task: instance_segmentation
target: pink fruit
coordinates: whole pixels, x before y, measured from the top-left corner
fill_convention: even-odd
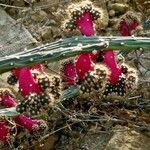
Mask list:
[[[24,115],[18,115],[15,119],[15,123],[20,127],[22,127],[26,129],[30,132],[31,132],[35,129],[37,128],[38,129],[39,124],[37,120],[34,120],[29,117],[28,117]]]
[[[103,63],[107,68],[108,66],[109,72],[110,70],[109,82],[113,85],[114,85],[118,82],[119,78],[119,77],[121,74],[122,73],[121,70],[117,64],[116,60],[115,59],[115,55],[113,51],[111,50],[106,50],[108,51],[104,51],[103,56],[104,54],[104,59]]]
[[[131,23],[130,22],[129,27],[130,31],[135,30],[139,24],[136,19],[133,19]]]
[[[90,54],[90,57],[92,61],[94,61],[101,55],[98,53],[94,54]]]
[[[64,65],[63,63],[62,73],[63,73],[62,77],[63,83],[64,81],[66,85],[75,85],[77,79],[77,75],[75,66],[74,62],[70,62],[72,61],[68,62],[67,61]]]
[[[130,30],[126,22],[124,20],[120,22],[119,27],[119,31],[121,36],[130,36],[130,34],[129,30]]]
[[[0,140],[3,144],[7,144],[8,142],[8,137],[9,129],[6,122],[0,122]]]
[[[87,72],[88,73],[90,71],[94,70],[93,69],[94,64],[93,63],[91,59],[89,54],[81,54],[77,59],[75,63],[76,67],[76,71],[78,76],[80,80],[83,80]]]
[[[31,93],[35,93],[38,94],[40,93],[40,89],[34,78],[31,73],[30,69],[26,67],[24,68],[18,69],[20,70],[19,73],[19,77],[18,79],[19,83],[19,87],[21,94],[23,97],[27,96]]]
[[[95,31],[93,26],[93,22],[92,15],[91,16],[90,12],[84,12],[80,18],[75,21],[75,24],[78,29],[79,29],[82,34],[83,35],[87,36],[91,36],[95,34]]]
[[[131,36],[131,32],[136,29],[136,27],[140,24],[138,24],[137,20],[133,19],[132,21],[128,22],[126,20],[122,20],[119,25],[119,31],[121,36]]]
[[[14,98],[9,95],[2,95],[1,97],[0,95],[1,101],[1,105],[5,107],[6,108],[15,107],[17,104],[15,100],[13,99]]]

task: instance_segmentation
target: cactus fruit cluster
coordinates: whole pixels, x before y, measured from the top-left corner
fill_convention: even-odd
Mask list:
[[[46,121],[33,119],[32,118],[24,114],[22,114],[15,116],[15,117],[8,120],[9,119],[1,119],[0,124],[0,147],[3,148],[7,148],[7,147],[11,142],[11,144],[15,144],[16,141],[15,140],[19,134],[24,133],[29,134],[31,137],[38,138],[42,135],[47,131],[47,126],[45,122]],[[20,142],[19,144],[21,144]],[[20,140],[21,142],[21,139]]]
[[[7,147],[8,144],[15,142],[15,139],[17,135],[21,132],[23,132],[20,130],[24,130],[29,133],[33,136],[36,137],[40,136],[47,130],[47,126],[45,122],[41,120],[39,120],[31,119],[30,117],[23,115],[19,115],[17,116],[10,121],[14,124],[12,125],[9,121],[5,120],[1,120],[0,123],[0,146],[3,147]],[[14,129],[15,131],[12,130]]]
[[[74,61],[64,63],[62,68],[63,72],[63,76],[65,84],[71,85],[75,85],[75,84],[79,85],[80,95],[91,99],[94,95],[98,95],[97,99],[102,96],[106,97],[112,94],[119,96],[125,96],[127,92],[136,88],[138,78],[135,70],[130,75],[130,67],[126,65],[120,64],[117,63],[116,56],[113,50],[109,49],[103,52],[87,54],[81,54],[74,59]],[[101,13],[101,9],[94,10],[94,6],[90,3],[79,3],[78,8],[75,4],[76,7],[71,7],[68,12],[72,11],[70,15],[73,28],[70,29],[78,28],[82,35],[87,36],[92,36],[96,34],[94,26],[94,20],[100,17]],[[119,23],[118,29],[121,36],[128,36],[132,35],[132,31],[136,29],[140,22],[134,13],[128,12],[121,18]],[[66,28],[69,28],[67,23],[66,24]]]
[[[41,64],[36,66],[34,66],[31,68],[27,67],[16,69],[12,72],[13,76],[14,76],[18,79],[19,89],[19,93],[22,95],[23,99],[24,100],[19,101],[19,102],[16,108],[17,112],[21,113],[25,113],[31,116],[35,116],[41,114],[39,113],[45,112],[46,108],[48,108],[49,104],[53,102],[53,99],[58,99],[61,95],[60,88],[61,90],[61,84],[58,77],[52,76],[48,76],[44,71]]]
[[[7,82],[10,86],[18,88],[18,91],[20,98],[15,97],[9,89],[1,88],[0,91],[0,108],[15,108],[17,115],[11,118],[2,118],[0,122],[0,141],[3,146],[14,142],[13,140],[21,132],[25,132],[37,139],[43,135],[44,135],[48,128],[46,122],[40,119],[36,119],[48,113],[49,109],[55,105],[65,103],[64,106],[68,108],[72,111],[77,110],[84,112],[97,113],[98,108],[92,108],[94,103],[98,103],[102,100],[107,100],[111,97],[123,99],[130,94],[137,88],[138,82],[137,70],[131,67],[124,62],[117,61],[116,53],[113,51],[123,48],[128,51],[135,48],[141,48],[149,49],[149,39],[137,40],[132,37],[124,38],[126,36],[131,36],[140,24],[138,17],[134,13],[130,12],[126,13],[120,20],[118,23],[118,31],[121,37],[103,37],[103,39],[96,36],[95,21],[101,18],[102,13],[101,9],[94,7],[92,3],[88,2],[81,3],[69,6],[68,10],[69,20],[66,21],[65,28],[71,32],[75,29],[78,29],[83,36],[81,37],[70,38],[63,40],[40,46],[39,48],[32,49],[27,52],[20,52],[15,55],[9,56],[5,59],[1,57],[0,64],[0,72],[11,71],[7,79]],[[46,72],[43,66],[49,62],[59,61],[59,60],[66,59],[61,63],[60,70],[60,74],[51,74]],[[64,95],[66,90],[72,90],[75,86],[77,89],[73,97],[66,98]],[[11,131],[12,125],[14,125],[16,132],[14,135]],[[67,110],[63,112],[64,117],[66,114]],[[62,102],[60,98],[64,98]]]

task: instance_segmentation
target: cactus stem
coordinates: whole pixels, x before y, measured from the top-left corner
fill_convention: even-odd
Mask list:
[[[109,49],[118,50],[122,49],[128,52],[132,50],[138,49],[142,49],[146,51],[150,50],[150,38],[138,37],[102,37],[98,36],[86,37],[80,36],[78,37],[69,38],[46,44],[46,45],[35,48],[25,51],[4,57],[0,57],[0,73],[3,73],[19,67],[31,66],[35,64],[40,64],[58,61],[64,59],[78,55],[82,53],[90,53],[94,50],[100,51]],[[125,44],[120,44],[123,43]]]

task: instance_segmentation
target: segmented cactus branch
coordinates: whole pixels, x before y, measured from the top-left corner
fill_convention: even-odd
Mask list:
[[[11,70],[14,68],[22,67],[27,66],[31,66],[35,64],[40,64],[58,61],[64,59],[78,55],[81,53],[90,53],[94,50],[98,51],[111,49],[115,50],[119,50],[122,49],[126,51],[129,51],[137,49],[142,49],[146,51],[150,50],[150,38],[136,37],[102,37],[98,36],[88,37],[84,37],[80,36],[82,37],[77,37],[69,38],[50,43],[42,46],[21,52],[11,55],[3,57],[0,58],[0,73],[3,73]]]

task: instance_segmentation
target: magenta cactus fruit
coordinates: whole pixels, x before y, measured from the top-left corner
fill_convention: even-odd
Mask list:
[[[19,116],[15,117],[15,119],[14,119],[16,124],[17,124],[18,127],[22,127],[26,129],[30,132],[33,132],[34,130],[38,130],[39,126],[39,121],[38,120],[34,120],[29,117],[26,116],[21,114],[22,115],[17,115]]]
[[[138,28],[140,18],[136,17],[138,16],[132,12],[130,12],[130,11],[126,13],[121,19],[119,23],[119,32],[121,36],[131,36],[132,35],[132,31],[136,30],[137,26]]]
[[[46,79],[44,78],[44,84],[43,82],[41,83],[41,80],[39,82],[39,86],[38,83],[37,84],[36,79],[37,75],[41,74],[45,77],[45,72],[44,74],[43,66],[39,64],[37,64],[30,68],[29,67],[19,68],[12,71],[12,75],[18,80],[19,84],[19,89],[22,96],[25,97],[32,93],[39,94],[40,94],[41,90],[41,89],[45,88],[44,89],[49,85],[49,79],[47,82],[47,76]],[[36,74],[36,77],[33,75]],[[42,88],[41,85],[42,84]]]
[[[76,60],[75,62],[76,70],[78,76],[80,80],[83,80],[86,74],[87,73],[93,70],[94,64],[91,59],[90,56],[90,55],[85,54],[81,54]]]
[[[0,123],[0,140],[3,145],[7,144],[8,142],[8,137],[9,131],[8,124],[6,122],[2,121]]]
[[[80,3],[76,4],[74,8],[70,7],[71,13],[70,22],[69,20],[66,24],[66,28],[71,30],[75,29],[75,27],[80,31],[82,35],[86,36],[90,36],[95,35],[94,21],[101,17],[101,14],[99,10],[95,10],[94,6],[90,3],[84,2],[85,3]],[[78,9],[76,8],[77,6],[78,8]]]
[[[119,25],[119,31],[120,35],[125,36],[130,36],[130,32],[127,24],[124,20],[122,20]]]
[[[5,107],[6,108],[15,107],[17,104],[13,97],[12,97],[9,95],[3,95],[5,96],[0,96],[1,101],[1,105]]]
[[[3,107],[8,108],[15,107],[17,104],[13,96],[9,90],[5,89],[1,89],[0,92],[0,103]]]
[[[77,76],[75,65],[73,60],[69,60],[64,62],[60,65],[62,66],[61,69],[62,82],[63,82],[65,86],[71,85],[75,85],[76,84]]]
[[[103,52],[104,58],[103,64],[106,65],[106,68],[107,66],[110,72],[110,75],[108,79],[110,83],[110,84],[115,85],[119,79],[120,76],[122,72],[121,71],[120,67],[118,66],[116,61],[114,52],[111,50],[107,50],[109,51],[105,51],[104,54]]]
[[[14,119],[17,126],[21,128],[25,129],[31,134],[33,135],[31,136],[37,137],[38,137],[38,138],[44,134],[47,128],[47,127],[46,123],[42,120],[38,120],[32,119],[31,118],[24,115],[18,115],[18,116],[14,118],[16,119]]]
[[[40,88],[38,84],[36,82],[34,78],[31,73],[30,69],[26,67],[24,68],[19,69],[18,82],[19,80],[19,89],[22,96],[25,97],[29,95],[30,93],[34,93],[39,94],[40,92]],[[18,69],[17,72],[18,74]]]
[[[95,31],[93,25],[93,20],[91,15],[90,12],[84,12],[80,18],[75,21],[75,24],[78,29],[79,29],[82,34],[83,35],[87,36],[91,36],[95,34]]]

